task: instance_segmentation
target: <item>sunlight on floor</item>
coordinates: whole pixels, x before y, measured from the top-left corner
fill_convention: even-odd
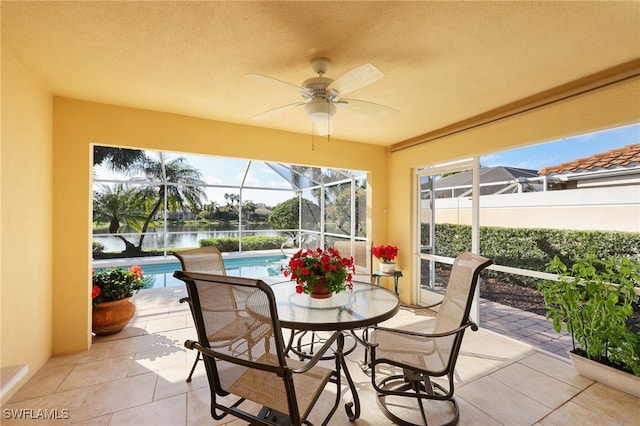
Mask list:
[[[185,381],[196,355],[182,346],[185,339],[196,336],[188,306],[177,301],[187,293],[183,288],[145,290],[134,297],[138,313],[127,329],[115,335],[97,338],[89,351],[52,358],[3,408],[2,425],[23,425],[37,422],[31,419],[16,419],[17,413],[36,415],[37,410],[67,410],[68,417],[55,420],[55,424],[113,425],[167,425],[244,424],[231,418],[216,423],[209,415],[210,394],[203,366],[198,364],[191,383]],[[640,416],[640,400],[577,375],[568,360],[482,328],[477,332],[469,332],[465,336],[456,371],[456,398],[460,406],[460,425],[509,425],[635,424]],[[357,387],[362,406],[361,419],[350,423],[341,407],[331,420],[330,425],[383,425],[390,424],[377,406],[377,398],[371,387],[369,374],[361,369],[364,352],[360,345],[348,356],[349,370]],[[384,324],[418,329],[433,318],[404,307],[398,315]],[[330,386],[311,414],[311,422],[321,421],[325,407],[332,405]],[[411,401],[393,400],[392,405],[404,418],[415,419],[417,411],[412,408]],[[432,402],[430,413],[433,421],[448,413]],[[349,390],[343,385],[342,398],[345,403],[353,400]]]

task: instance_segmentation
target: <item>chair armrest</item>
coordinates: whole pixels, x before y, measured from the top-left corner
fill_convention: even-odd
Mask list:
[[[399,329],[389,328],[387,327],[373,326],[369,328],[372,329],[380,330],[392,333],[409,335],[414,336],[428,338],[438,338],[450,336],[456,334],[465,329],[469,327],[474,331],[478,331],[478,325],[471,321],[468,322],[457,328],[445,332],[437,333],[422,333],[414,331]],[[367,345],[371,346],[374,345],[370,343]]]
[[[292,369],[293,373],[304,373],[308,371],[316,365],[330,348],[333,343],[338,339],[338,347],[335,352],[337,356],[342,356],[342,352],[344,343],[344,337],[342,332],[334,332],[326,341],[320,349],[315,353],[313,357],[306,362],[304,366],[296,369]]]
[[[439,301],[430,305],[422,306],[417,307],[420,309],[430,309],[437,306],[441,305],[444,299],[443,299]]]
[[[441,305],[444,299],[441,300],[435,303],[428,305],[411,305],[410,308],[414,310],[426,310],[424,309],[432,310],[430,309],[438,306]]]
[[[444,299],[441,300],[435,303],[428,305],[406,305],[409,307],[413,310],[416,311],[430,310],[436,313],[438,312],[432,309],[432,308],[436,307],[442,304],[442,303]]]
[[[300,368],[296,369],[274,365],[260,364],[259,366],[254,362],[231,356],[225,354],[217,353],[193,340],[186,340],[184,346],[189,349],[194,349],[211,358],[218,358],[230,362],[252,368],[257,368],[264,371],[269,371],[277,374],[282,377],[289,371],[295,373],[305,373],[315,366],[325,353],[338,338],[338,348],[336,352],[336,357],[342,357],[342,349],[344,338],[341,332],[335,332],[325,343],[320,349],[317,354]]]
[[[189,349],[195,349],[202,353],[203,356],[207,356],[211,358],[216,358],[236,364],[242,365],[249,368],[254,368],[275,373],[282,377],[287,369],[277,365],[257,364],[257,363],[240,358],[214,351],[202,345],[198,342],[193,340],[185,340],[184,346]]]

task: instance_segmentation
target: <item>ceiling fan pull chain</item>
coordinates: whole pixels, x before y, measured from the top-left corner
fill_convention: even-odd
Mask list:
[[[331,137],[332,123],[331,104],[329,99],[327,99],[327,114],[328,118],[327,123],[327,142],[330,142]]]

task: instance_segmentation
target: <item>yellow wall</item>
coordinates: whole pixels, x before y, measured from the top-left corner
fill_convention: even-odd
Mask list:
[[[50,358],[52,346],[51,318],[52,314],[52,99],[50,92],[40,84],[10,55],[2,51],[2,94],[0,160],[0,353],[1,367],[27,364],[29,372],[22,384]],[[2,400],[15,393],[16,388]]]
[[[311,137],[175,115],[52,97],[12,56],[2,51],[2,124],[0,152],[0,204],[1,216],[0,253],[1,367],[26,363],[31,370],[21,384],[40,368],[51,355],[85,350],[90,346],[90,310],[89,283],[91,268],[91,189],[91,143],[139,148],[178,151],[369,171],[368,215],[371,225],[369,236],[376,244],[389,243],[400,246],[399,265],[405,276],[399,282],[403,302],[413,302],[409,289],[414,277],[412,266],[415,259],[413,236],[413,172],[416,167],[500,150],[640,121],[640,82],[638,78],[520,115],[421,145],[388,154],[386,148],[336,140],[328,142],[316,137],[315,150],[311,151]]]
[[[540,143],[566,137],[640,122],[640,77],[619,83],[531,111],[413,147],[391,152],[389,160],[389,205],[388,222],[389,242],[398,246],[400,250],[398,262],[404,276],[400,281],[399,291],[405,301],[414,302],[410,286],[415,277],[412,267],[417,261],[413,231],[415,229],[413,199],[415,191],[414,174],[416,168],[518,147],[535,143]]]
[[[215,155],[369,171],[369,183],[374,206],[369,210],[372,226],[371,237],[374,241],[386,240],[387,231],[384,212],[386,208],[387,148],[331,139],[317,138],[312,151],[311,136],[262,129],[183,116],[59,98],[54,98],[54,223],[53,227],[54,245],[54,279],[53,354],[61,354],[87,349],[90,343],[90,311],[89,282],[91,271],[91,217],[91,152],[93,143],[108,145]]]

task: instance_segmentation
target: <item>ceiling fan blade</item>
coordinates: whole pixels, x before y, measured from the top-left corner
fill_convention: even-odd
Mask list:
[[[299,86],[280,80],[269,77],[264,75],[251,73],[244,76],[257,81],[265,82],[269,84],[284,88],[290,91],[295,91],[295,92],[304,96],[310,96],[312,93],[308,90]]]
[[[342,98],[334,103],[339,107],[344,108],[356,112],[364,114],[382,117],[389,117],[398,113],[399,111],[393,108],[379,104],[360,100]]]
[[[383,72],[375,66],[369,63],[367,63],[348,72],[332,82],[326,89],[327,93],[334,89],[341,95],[351,92],[368,85],[378,80],[384,76]]]
[[[297,102],[297,103],[281,106],[277,108],[255,115],[250,118],[253,120],[261,120],[269,117],[286,111],[292,109],[306,105],[305,102]]]

